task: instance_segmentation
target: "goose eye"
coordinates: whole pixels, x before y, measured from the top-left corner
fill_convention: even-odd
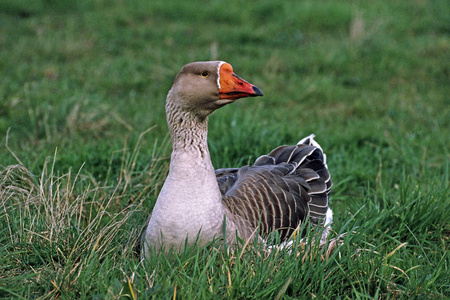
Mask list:
[[[209,74],[209,72],[205,71],[204,70],[201,74],[202,77],[207,77]]]

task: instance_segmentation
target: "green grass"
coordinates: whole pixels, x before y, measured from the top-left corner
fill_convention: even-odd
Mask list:
[[[450,298],[450,205],[449,196],[450,94],[450,4],[445,0],[427,1],[240,1],[105,1],[101,0],[66,2],[50,0],[20,1],[0,0],[0,267],[0,298],[77,298],[188,299],[217,298],[286,299],[309,298],[327,299]],[[233,64],[236,73],[261,88],[265,96],[259,99],[243,99],[214,113],[210,119],[209,141],[213,163],[217,168],[244,165],[281,144],[294,144],[302,137],[314,132],[326,153],[334,184],[330,202],[335,214],[334,230],[338,233],[349,232],[342,244],[326,261],[324,251],[311,245],[309,252],[265,251],[256,245],[242,245],[234,252],[220,251],[214,243],[199,249],[187,248],[183,253],[152,257],[141,263],[137,252],[140,233],[154,204],[168,170],[170,152],[164,110],[165,96],[179,68],[190,61],[220,59]]]

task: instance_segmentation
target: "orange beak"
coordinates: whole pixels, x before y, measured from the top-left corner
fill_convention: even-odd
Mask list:
[[[221,65],[219,72],[220,78],[220,89],[219,91],[220,99],[227,99],[234,100],[245,97],[250,97],[263,96],[262,91],[257,87],[244,80],[235,74],[231,65],[227,63]]]

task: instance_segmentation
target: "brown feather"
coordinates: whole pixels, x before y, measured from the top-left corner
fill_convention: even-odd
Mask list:
[[[280,146],[269,153],[258,158],[252,166],[246,166],[241,168],[223,169],[215,170],[220,189],[223,195],[223,203],[233,214],[247,221],[255,229],[259,227],[259,232],[262,236],[266,236],[274,230],[278,230],[282,240],[287,239],[297,227],[308,219],[315,224],[320,223],[328,210],[328,196],[332,185],[322,150],[314,145],[299,144],[292,146]]]

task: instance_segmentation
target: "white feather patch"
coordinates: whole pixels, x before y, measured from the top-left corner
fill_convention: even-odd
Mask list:
[[[329,207],[326,213],[325,221],[324,226],[328,226],[332,223],[333,217],[333,213],[331,209]]]
[[[220,69],[223,64],[227,62],[221,61],[220,61],[218,65],[217,72],[217,83],[219,90],[221,89],[220,80]]]

